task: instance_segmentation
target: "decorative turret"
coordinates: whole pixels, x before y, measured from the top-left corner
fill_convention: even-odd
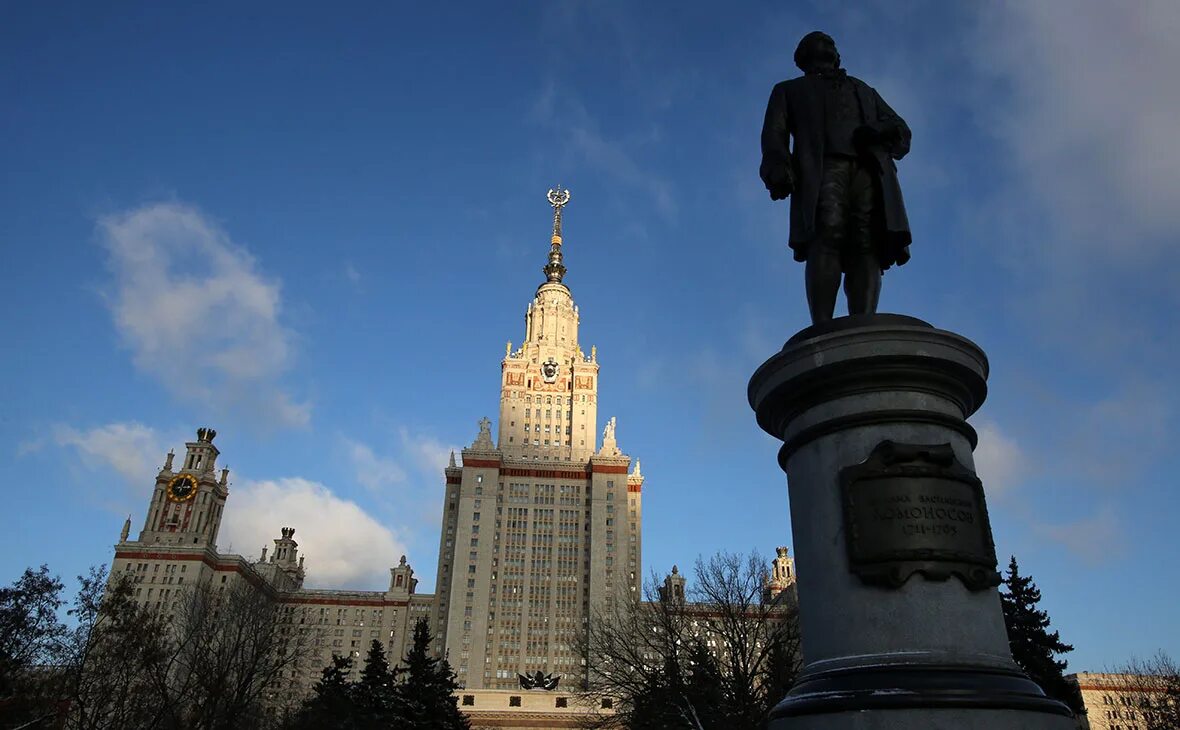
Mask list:
[[[297,586],[301,585],[304,577],[303,558],[298,555],[298,543],[292,538],[296,530],[292,527],[281,527],[281,537],[274,540],[274,549],[269,562],[277,568],[283,571]]]
[[[413,577],[413,570],[408,563],[405,555],[401,555],[398,567],[390,568],[390,584],[388,594],[394,594],[403,599],[414,593],[417,583],[417,579]]]
[[[795,584],[794,560],[789,554],[789,547],[779,546],[776,550],[776,556],[772,563],[772,572],[764,578],[763,599],[767,602],[771,602],[778,598],[781,593]]]
[[[686,582],[683,576],[679,574],[678,567],[674,565],[671,573],[664,579],[664,585],[658,589],[660,600],[664,602],[678,603],[683,604],[685,601],[685,588]]]
[[[220,451],[212,443],[217,433],[214,429],[206,427],[197,428],[197,440],[186,444],[186,455],[183,469],[201,473],[214,471],[216,459]]]

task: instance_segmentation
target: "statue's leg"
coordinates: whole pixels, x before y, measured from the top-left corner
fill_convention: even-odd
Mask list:
[[[875,197],[872,176],[858,162],[853,165],[854,170],[850,176],[847,199],[848,223],[846,230],[849,237],[843,265],[845,274],[844,287],[850,314],[871,314],[877,312],[882,280],[880,264],[873,247],[871,222]]]
[[[840,251],[845,239],[846,205],[846,185],[849,171],[843,160],[829,159],[825,160],[817,207],[817,235],[808,248],[805,276],[808,303],[813,325],[832,320],[840,286],[841,272]]]

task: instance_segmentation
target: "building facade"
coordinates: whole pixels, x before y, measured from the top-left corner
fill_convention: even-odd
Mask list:
[[[390,571],[390,584],[385,591],[312,590],[303,587],[304,569],[293,527],[282,527],[272,549],[264,548],[258,560],[217,552],[216,539],[229,493],[228,469],[216,470],[215,430],[200,428],[196,440],[188,443],[182,463],[176,466],[174,454],[169,452],[159,473],[141,532],[132,540],[130,518],[125,522],[111,565],[111,579],[125,575],[135,582],[134,597],[142,604],[164,612],[175,612],[186,588],[203,587],[213,591],[248,587],[272,600],[276,619],[303,648],[300,660],[285,680],[271,689],[275,701],[294,706],[306,695],[334,654],[360,657],[374,639],[381,641],[393,662],[403,656],[411,643],[415,620],[433,615],[433,594],[416,594],[417,580],[404,555]]]
[[[493,441],[490,421],[482,419],[478,439],[447,469],[443,526],[439,544],[436,630],[462,685],[471,689],[508,689],[518,685],[518,674],[553,673],[577,682],[586,673],[575,645],[594,606],[608,604],[620,596],[637,595],[641,585],[642,473],[619,448],[614,417],[605,424],[600,445],[597,439],[599,361],[594,346],[587,356],[579,342],[580,313],[564,280],[562,210],[569,198],[568,191],[550,190],[549,199],[555,213],[544,280],[526,307],[524,341],[516,350],[509,341],[501,365],[498,437]]]
[[[567,686],[580,684],[587,671],[574,645],[592,608],[640,591],[643,474],[618,445],[615,418],[607,422],[598,442],[598,362],[596,347],[587,356],[579,342],[580,313],[564,280],[561,220],[569,192],[555,189],[548,194],[554,216],[544,279],[526,307],[524,341],[514,350],[510,342],[501,361],[500,415],[495,441],[489,419],[481,419],[476,441],[444,470],[443,520],[439,543],[436,595],[416,593],[417,578],[403,555],[384,591],[310,590],[303,586],[305,570],[293,527],[282,527],[272,547],[253,560],[217,551],[217,535],[230,493],[229,469],[217,469],[216,431],[201,427],[178,465],[172,452],[165,456],[140,532],[133,540],[128,517],[112,560],[112,575],[130,575],[138,601],[161,611],[174,611],[184,590],[198,585],[220,590],[245,584],[273,599],[277,618],[308,651],[275,695],[295,703],[308,692],[334,653],[360,659],[374,638],[386,647],[391,664],[404,656],[418,617],[430,619],[438,653],[447,656],[465,689],[494,691],[519,688],[518,674],[559,674]],[[500,700],[490,695],[480,705]]]
[[[1180,686],[1175,678],[1121,673],[1100,673],[1082,672],[1066,677],[1078,686],[1086,713],[1079,717],[1079,726],[1091,730],[1150,730],[1175,727],[1180,714],[1177,704],[1176,688]]]

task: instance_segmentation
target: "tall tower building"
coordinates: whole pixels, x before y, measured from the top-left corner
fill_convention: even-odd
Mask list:
[[[580,683],[586,672],[575,645],[593,608],[641,591],[642,473],[619,448],[614,417],[605,424],[600,445],[597,440],[598,362],[596,347],[587,355],[579,344],[580,313],[564,280],[562,213],[571,196],[559,187],[548,192],[554,222],[544,279],[526,307],[524,341],[516,350],[509,341],[501,365],[498,439],[493,443],[491,422],[482,418],[475,442],[445,470],[446,492],[439,552],[436,633],[463,686],[469,689],[518,687],[518,674],[551,673],[564,676],[567,683]]]

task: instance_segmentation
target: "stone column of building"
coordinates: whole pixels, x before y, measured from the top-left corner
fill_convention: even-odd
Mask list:
[[[594,347],[587,356],[578,342],[580,313],[564,280],[562,214],[570,193],[560,188],[548,191],[554,218],[545,278],[526,308],[524,342],[515,350],[509,342],[502,361],[498,440],[493,442],[490,420],[481,419],[477,439],[445,471],[446,487],[439,553],[436,629],[440,644],[466,688],[510,689],[519,685],[517,675],[545,671],[579,683],[586,673],[575,646],[589,611],[622,595],[639,591],[641,576],[641,494],[644,477],[617,445],[614,418],[606,426],[601,449],[596,441],[599,362]]]

